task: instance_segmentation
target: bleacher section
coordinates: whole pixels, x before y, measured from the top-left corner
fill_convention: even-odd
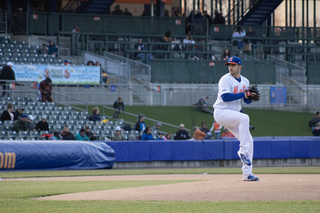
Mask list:
[[[62,60],[54,55],[42,54],[40,52],[40,47],[38,46],[34,47],[24,42],[11,41],[8,37],[4,36],[6,37],[0,37],[0,55],[1,65],[5,64],[10,61],[17,64],[45,64],[60,65],[62,64]]]
[[[44,135],[51,135],[55,131],[61,132],[65,125],[69,126],[71,132],[75,135],[82,128],[89,126],[91,131],[97,136],[97,140],[103,140],[112,139],[117,125],[123,128],[126,122],[120,121],[108,121],[104,123],[100,121],[95,122],[89,120],[89,113],[86,111],[77,111],[69,106],[58,106],[55,102],[48,103],[40,102],[36,99],[30,98],[5,98],[0,100],[0,112],[6,110],[7,102],[11,102],[15,107],[24,106],[25,110],[24,113],[28,115],[33,115],[35,123],[41,120],[42,116],[46,116],[49,127],[49,131],[43,131],[39,132],[35,131],[12,131],[13,121],[8,121],[0,122],[0,140],[49,140]],[[123,130],[122,133],[126,141],[130,135],[140,136],[140,133],[134,130],[128,131]]]

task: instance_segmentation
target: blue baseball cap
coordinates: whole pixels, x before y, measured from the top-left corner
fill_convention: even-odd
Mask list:
[[[24,114],[23,115],[22,113],[21,118],[28,118],[28,115]]]
[[[233,64],[242,65],[242,62],[240,58],[236,57],[232,56],[234,57],[231,57],[229,58],[227,63],[224,64],[226,65]]]

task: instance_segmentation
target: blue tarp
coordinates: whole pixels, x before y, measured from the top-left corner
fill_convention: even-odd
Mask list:
[[[115,160],[115,153],[113,149],[103,142],[90,142],[68,141],[0,141],[0,170],[7,169],[20,169],[27,170],[34,169],[34,170],[41,169],[58,169],[62,170],[79,169],[97,169],[112,168]]]

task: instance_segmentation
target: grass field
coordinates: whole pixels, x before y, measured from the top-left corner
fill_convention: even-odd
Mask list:
[[[245,111],[250,117],[251,125],[255,127],[255,131],[251,131],[253,137],[264,136],[312,136],[311,129],[308,125],[309,120],[313,117],[312,113],[291,112],[283,111],[263,110],[247,108]],[[192,130],[192,127],[196,125],[201,127],[201,122],[206,121],[209,129],[212,125],[213,119],[211,115],[197,111],[194,107],[161,106],[125,106],[125,111],[136,114],[143,114],[148,118],[150,118],[178,126],[181,123],[185,124],[185,127]],[[137,118],[121,113],[119,118],[135,123]],[[171,133],[175,133],[178,129],[166,126],[163,126],[163,131]],[[113,112],[114,111],[105,109],[105,115],[112,116]],[[154,122],[146,121],[146,126],[153,126]],[[94,106],[89,106],[89,113],[91,113],[91,108]],[[101,113],[102,115],[102,106],[99,106]]]
[[[320,201],[281,201],[237,202],[169,202],[147,201],[47,201],[35,200],[31,198],[60,194],[121,188],[176,183],[180,181],[74,181],[26,181],[5,181],[6,178],[33,177],[85,176],[124,175],[174,174],[200,174],[204,173],[213,174],[240,174],[240,168],[200,168],[198,169],[175,169],[121,170],[113,170],[51,171],[6,172],[1,172],[0,175],[4,180],[0,182],[0,212],[63,212],[67,213],[76,212],[82,213],[89,212],[140,212],[166,212],[170,213],[181,212],[193,212],[197,213],[208,212],[283,212],[320,212]],[[319,167],[273,167],[271,168],[256,168],[255,173],[260,174],[320,174]]]

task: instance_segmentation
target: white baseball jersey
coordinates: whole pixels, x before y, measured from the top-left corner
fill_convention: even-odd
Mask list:
[[[245,89],[249,87],[249,80],[246,78],[240,75],[241,80],[240,82],[236,79],[229,73],[228,73],[221,77],[219,81],[218,86],[219,87],[218,96],[216,101],[213,106],[213,108],[226,109],[228,109],[236,111],[240,111],[241,109],[241,103],[242,99],[239,99],[228,102],[224,102],[222,99],[221,95],[227,93],[234,93],[232,94],[242,93],[246,90]]]

